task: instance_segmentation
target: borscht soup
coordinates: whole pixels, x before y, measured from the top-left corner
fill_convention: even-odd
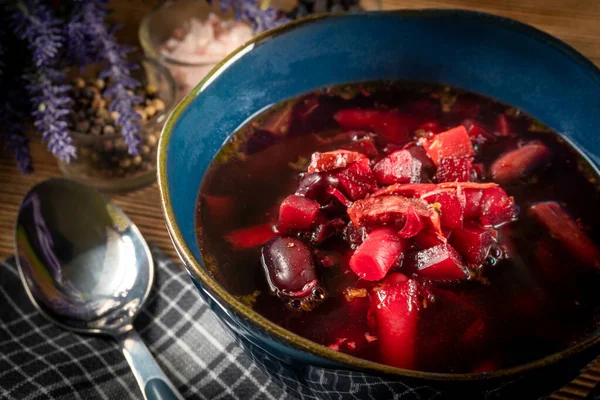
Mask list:
[[[531,362],[560,351],[593,334],[599,326],[600,202],[597,172],[571,144],[523,111],[468,91],[430,84],[398,82],[368,82],[324,88],[273,106],[250,119],[226,143],[210,165],[199,192],[196,220],[198,242],[211,275],[227,290],[258,313],[290,331],[335,350],[383,364],[413,370],[450,373],[487,372]]]

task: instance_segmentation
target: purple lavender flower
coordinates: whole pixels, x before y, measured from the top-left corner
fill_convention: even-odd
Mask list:
[[[255,32],[271,29],[289,21],[289,19],[282,17],[278,18],[278,13],[276,9],[272,8],[262,8],[260,4],[259,0],[220,0],[221,10],[226,11],[230,8],[233,10],[237,20],[243,20],[252,23]]]
[[[76,158],[76,148],[72,145],[72,141],[68,128],[67,117],[69,113],[69,105],[71,100],[68,94],[70,87],[67,85],[56,85],[52,83],[55,81],[61,81],[65,79],[62,73],[49,69],[40,69],[38,73],[34,75],[30,75],[25,78],[30,82],[26,87],[31,95],[31,101],[34,106],[34,110],[32,114],[34,118],[34,125],[38,131],[42,133],[42,141],[48,143],[49,150],[56,156],[64,160],[68,163],[71,159]]]
[[[136,121],[140,119],[140,115],[134,111],[134,106],[140,103],[141,99],[133,94],[133,90],[141,84],[131,76],[131,70],[136,66],[126,61],[130,49],[117,43],[112,30],[107,29],[105,23],[107,0],[77,0],[74,15],[74,19],[83,25],[87,31],[84,35],[90,46],[88,50],[80,49],[78,53],[99,54],[108,62],[108,68],[101,74],[101,78],[110,78],[111,83],[105,94],[113,97],[109,110],[119,112],[116,122],[121,128],[121,132],[128,146],[129,153],[136,156],[139,152],[140,140],[139,134],[140,126]],[[78,30],[77,25],[72,30]]]
[[[26,2],[19,2],[17,5],[17,11],[14,15],[15,29],[16,34],[22,39],[27,41],[29,47],[33,54],[33,60],[37,66],[53,65],[56,64],[57,57],[62,46],[62,39],[60,27],[60,21],[54,16],[49,8],[38,0],[30,0]]]
[[[93,42],[89,36],[88,31],[83,21],[83,14],[75,14],[65,27],[65,35],[67,43],[67,55],[69,60],[77,64],[82,68],[94,61],[98,58],[91,44]]]
[[[67,116],[69,112],[68,106],[71,100],[67,92],[69,87],[60,83],[64,81],[64,74],[57,69],[59,62],[59,52],[63,45],[58,19],[54,17],[50,9],[39,0],[30,0],[26,3],[20,3],[12,17],[15,24],[17,36],[21,39],[26,41],[33,54],[33,59],[37,69],[36,73],[25,77],[30,82],[26,87],[29,92],[33,109],[34,125],[42,135],[42,140],[48,143],[49,150],[56,156],[68,162],[76,156],[76,149],[73,145],[68,129]]]

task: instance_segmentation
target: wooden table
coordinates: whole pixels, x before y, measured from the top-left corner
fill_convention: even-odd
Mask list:
[[[548,32],[567,42],[600,66],[600,1],[596,0],[415,0],[382,0],[384,9],[407,8],[451,8],[472,9],[501,15],[523,21]],[[14,165],[11,155],[4,153],[0,158],[0,260],[13,254],[13,230],[17,209],[22,197],[32,185],[51,177],[60,176],[55,160],[35,138],[32,144],[32,151],[35,162],[36,173],[22,176]],[[176,257],[165,227],[160,206],[158,189],[156,184],[143,190],[125,195],[112,195],[113,200],[127,212],[149,241],[159,246],[171,256]],[[115,0],[112,5],[115,10],[113,21],[125,25],[119,34],[125,42],[135,44],[137,37],[137,26],[145,12],[152,7],[152,2],[145,0]]]
[[[382,0],[383,9],[414,8],[450,8],[471,9],[506,16],[532,25],[565,41],[600,66],[600,0],[399,0]],[[60,176],[55,160],[35,138],[32,144],[32,152],[35,162],[36,173],[22,176],[12,161],[12,155],[4,154],[0,157],[0,260],[13,255],[13,231],[17,209],[23,196],[31,186],[48,178]],[[111,196],[116,203],[124,209],[138,226],[149,241],[157,245],[176,260],[176,255],[169,238],[163,220],[158,189],[155,183],[146,189],[128,194]],[[112,17],[115,22],[125,26],[118,34],[123,41],[135,45],[137,40],[137,27],[142,17],[152,7],[153,2],[149,0],[113,0],[111,5],[115,11]],[[573,382],[551,396],[550,399],[582,399],[596,383],[600,374],[600,363],[597,364],[581,375]]]

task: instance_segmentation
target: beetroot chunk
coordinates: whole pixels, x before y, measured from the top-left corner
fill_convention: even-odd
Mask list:
[[[289,195],[281,204],[279,212],[278,230],[281,232],[288,232],[296,230],[309,230],[318,215],[319,208],[320,206],[318,202],[299,195]]]
[[[467,182],[471,179],[473,167],[473,157],[466,157],[464,158],[443,158],[439,160],[439,162],[436,177],[438,182]]]
[[[414,145],[407,144],[404,149],[409,151],[413,158],[421,163],[421,169],[420,174],[418,177],[420,181],[428,180],[429,174],[435,172],[435,165],[429,157],[426,150],[422,146],[418,145],[414,142],[410,142]]]
[[[465,207],[464,214],[466,218],[479,217],[481,214],[481,201],[483,190],[475,189],[464,189],[465,201]]]
[[[503,155],[492,164],[489,171],[493,180],[501,184],[510,184],[526,176],[538,167],[547,162],[551,156],[551,152],[546,146],[541,143],[532,143],[511,151]]]
[[[324,153],[316,152],[311,155],[311,161],[308,167],[307,173],[324,172],[344,168],[353,163],[366,158],[363,154],[352,151],[342,150],[333,151]]]
[[[230,243],[233,248],[238,249],[246,249],[262,245],[279,233],[274,228],[273,224],[268,223],[258,225],[234,230],[224,236],[225,240]]]
[[[350,267],[360,278],[371,281],[381,280],[398,260],[406,246],[406,242],[398,237],[395,230],[390,228],[380,228],[372,231],[358,248],[352,256],[350,260]]]
[[[399,150],[382,159],[373,169],[374,174],[378,182],[382,184],[409,183],[408,182],[417,183],[420,179],[422,165],[421,162],[414,158],[408,150]]]
[[[530,207],[529,212],[536,220],[547,228],[550,235],[561,243],[576,258],[587,266],[592,267],[600,267],[600,250],[580,228],[577,223],[572,217],[560,204],[551,201],[536,204]]]
[[[464,196],[461,191],[461,196],[456,192],[447,191],[436,193],[434,191],[432,195],[424,195],[422,198],[431,204],[439,203],[440,219],[441,225],[452,228],[459,228],[463,226],[465,202]]]
[[[482,224],[486,226],[494,226],[509,222],[515,217],[515,205],[513,197],[509,197],[503,189],[499,187],[494,187],[483,190],[481,201],[481,215],[480,219]]]
[[[346,225],[345,221],[340,218],[331,219],[327,219],[323,218],[323,219],[316,222],[311,234],[310,238],[310,242],[314,244],[319,244],[323,242],[331,237],[341,233]]]
[[[379,349],[383,362],[399,368],[411,369],[415,367],[418,316],[422,305],[418,298],[418,286],[416,281],[407,278],[401,274],[395,273],[388,276],[383,283],[376,291],[376,295],[371,297],[371,303],[370,314],[376,327]]]
[[[459,126],[444,132],[434,135],[431,139],[427,140],[424,146],[428,154],[434,163],[438,166],[441,159],[452,158],[459,158],[474,157],[474,150],[466,130],[464,126]]]
[[[420,251],[416,255],[416,272],[422,276],[432,280],[458,280],[467,279],[469,276],[459,253],[451,246],[447,244],[443,244]]]
[[[346,242],[350,244],[351,248],[355,249],[363,242],[366,235],[366,229],[363,227],[357,227],[351,222],[346,225],[343,231],[343,238]]]
[[[493,140],[494,136],[488,132],[479,124],[471,119],[466,119],[463,123],[472,142],[478,144],[482,144],[489,140]]]
[[[478,265],[482,263],[487,255],[490,248],[495,242],[490,232],[484,229],[468,228],[462,229],[453,229],[450,241],[452,245],[464,258],[468,264],[474,265]]]
[[[397,234],[399,237],[407,239],[416,236],[425,226],[423,220],[417,212],[413,208],[409,207],[407,211],[406,216],[405,222],[403,227]]]
[[[419,234],[414,237],[415,242],[422,250],[427,249],[443,244],[444,244],[448,241],[444,236],[437,232],[430,230],[422,230]]]
[[[426,202],[420,199],[413,199],[393,195],[389,196],[384,196],[372,197],[354,202],[348,209],[348,214],[354,225],[359,227],[366,226],[378,226],[387,225],[403,227],[406,221],[407,213],[414,211],[421,217],[425,219],[430,219],[435,213]]]
[[[369,157],[378,156],[379,152],[374,141],[372,136],[367,133],[363,132],[358,132],[352,135],[352,142],[346,144],[342,146],[342,149],[353,151],[363,154]]]
[[[338,111],[335,115],[334,118],[343,129],[350,130],[370,130],[385,137],[386,140],[393,143],[403,143],[409,140],[412,132],[419,122],[413,117],[394,111],[371,110],[355,109],[346,109]]]
[[[342,192],[337,189],[333,187],[328,187],[326,191],[327,193],[331,195],[335,198],[343,205],[347,207],[351,205],[352,203]]]
[[[369,159],[364,158],[339,172],[337,176],[341,185],[345,191],[352,200],[356,200],[364,198],[368,194],[377,190],[378,186],[375,178],[369,164]]]

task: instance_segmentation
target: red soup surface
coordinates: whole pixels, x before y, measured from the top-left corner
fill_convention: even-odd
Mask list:
[[[198,241],[214,278],[249,306],[278,325],[332,349],[396,367],[435,372],[484,372],[517,365],[559,352],[596,331],[598,325],[600,251],[598,247],[600,219],[596,172],[575,149],[532,117],[489,98],[452,88],[397,82],[375,82],[326,88],[277,105],[255,117],[231,137],[210,166],[199,193],[197,219]]]

